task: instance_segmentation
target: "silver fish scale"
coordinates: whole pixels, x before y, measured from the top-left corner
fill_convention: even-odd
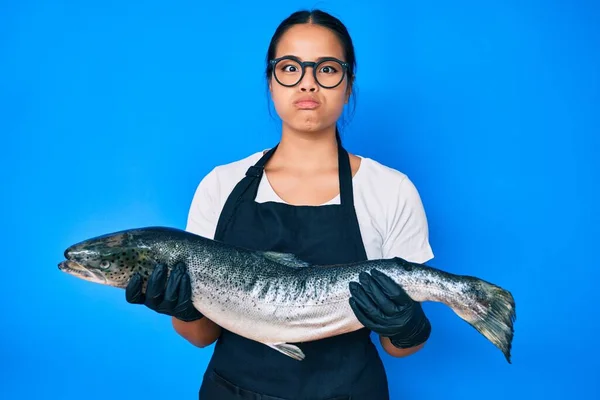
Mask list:
[[[457,305],[460,300],[461,306],[464,299],[465,291],[471,286],[465,282],[457,279],[456,276],[448,274],[442,271],[429,267],[424,267],[414,264],[405,263],[405,268],[401,268],[396,264],[380,265],[378,269],[390,276],[391,279],[400,285],[413,300],[421,302],[428,301],[435,301]]]
[[[241,296],[254,299],[258,302],[272,305],[289,306],[318,305],[333,301],[340,301],[349,298],[348,283],[352,280],[357,280],[358,274],[361,270],[359,266],[353,268],[349,266],[331,267],[300,267],[295,268],[285,265],[264,257],[262,253],[236,249],[210,249],[202,246],[191,252],[192,256],[187,260],[188,270],[197,289],[220,287],[220,293],[227,293],[227,296]]]

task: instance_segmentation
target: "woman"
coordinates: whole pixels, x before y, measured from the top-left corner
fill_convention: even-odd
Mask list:
[[[422,263],[432,258],[425,214],[417,191],[405,175],[372,160],[347,153],[342,146],[336,124],[352,93],[355,64],[353,44],[343,24],[331,15],[318,11],[293,13],[277,28],[268,50],[267,73],[268,86],[276,109],[282,121],[282,133],[280,143],[268,151],[255,153],[244,159],[214,168],[199,184],[189,214],[187,230],[206,237],[249,248],[293,253],[306,261],[323,264],[344,263],[395,256]],[[390,356],[400,357],[412,354],[421,348],[429,336],[431,327],[419,304],[413,301],[383,274],[363,275],[358,283],[350,285],[352,309],[366,329],[300,345],[307,358],[299,362],[268,347],[224,330],[203,316],[191,304],[189,279],[182,265],[166,280],[165,266],[157,266],[144,296],[141,292],[141,280],[133,278],[126,292],[128,302],[145,304],[156,311],[173,316],[174,330],[197,347],[204,347],[218,339],[200,391],[200,399],[388,399],[387,379],[380,357],[370,338],[370,331],[378,333],[383,347]]]

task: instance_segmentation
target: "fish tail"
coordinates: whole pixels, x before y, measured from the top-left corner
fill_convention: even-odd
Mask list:
[[[510,292],[498,286],[480,279],[474,278],[470,278],[473,297],[468,293],[468,298],[475,298],[475,305],[471,304],[467,311],[461,314],[468,314],[460,316],[497,347],[501,350],[509,364],[511,363],[511,356],[512,344],[514,333],[514,323],[516,319],[516,311],[515,300]]]

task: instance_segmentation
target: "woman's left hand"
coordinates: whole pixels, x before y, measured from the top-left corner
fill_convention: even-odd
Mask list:
[[[402,288],[389,277],[383,273],[374,269],[370,275],[364,272],[359,275],[360,284],[355,282],[350,282],[350,291],[352,295],[349,300],[350,305],[359,321],[367,328],[383,336],[388,337],[393,345],[398,348],[409,348],[422,344],[428,339],[431,332],[431,325],[422,308],[420,303],[413,301]]]

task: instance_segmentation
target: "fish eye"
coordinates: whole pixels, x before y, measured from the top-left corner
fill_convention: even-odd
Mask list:
[[[109,261],[108,260],[104,260],[100,262],[99,267],[103,269],[107,269],[111,265]]]

